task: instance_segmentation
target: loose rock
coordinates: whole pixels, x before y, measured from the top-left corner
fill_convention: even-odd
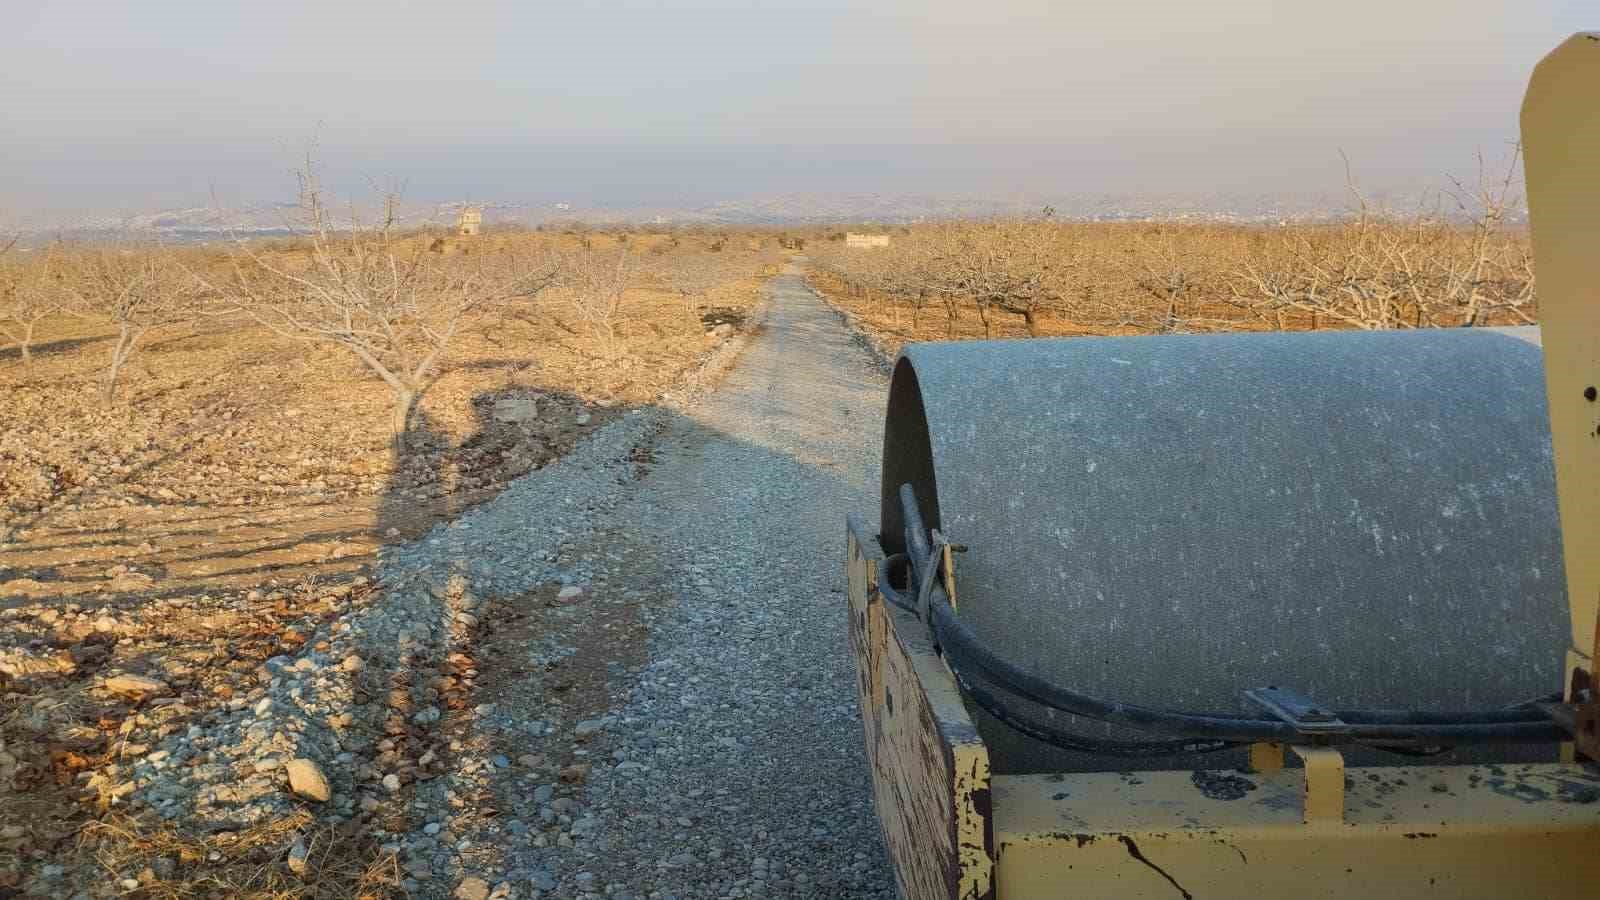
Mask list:
[[[309,850],[303,839],[297,839],[292,846],[287,857],[288,868],[297,875],[305,875],[309,869],[308,864]]]
[[[317,802],[327,802],[331,796],[331,789],[326,777],[321,768],[315,761],[307,758],[295,758],[285,764],[291,790],[298,795]]]
[[[119,674],[106,679],[104,684],[105,688],[115,693],[139,697],[157,696],[167,693],[169,689],[167,684],[160,680],[146,676],[134,674]]]

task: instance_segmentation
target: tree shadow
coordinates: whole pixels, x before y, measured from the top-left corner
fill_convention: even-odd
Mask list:
[[[719,431],[697,418],[655,406],[615,413],[646,416],[643,438],[603,462],[605,488],[571,469],[533,472],[475,510],[459,499],[416,497],[413,476],[421,471],[444,485],[462,481],[461,462],[443,453],[420,459],[393,486],[378,515],[380,534],[395,529],[409,541],[386,549],[381,578],[389,610],[366,626],[368,652],[357,695],[367,700],[359,719],[378,726],[372,737],[379,770],[402,773],[399,790],[380,789],[370,781],[357,787],[385,803],[386,831],[417,835],[401,864],[421,885],[451,884],[470,871],[560,870],[558,842],[569,832],[588,844],[582,813],[597,801],[592,793],[629,790],[633,771],[611,755],[630,750],[622,736],[583,733],[578,723],[612,716],[640,686],[641,671],[660,653],[658,628],[688,607],[693,561],[662,540],[656,514],[714,519],[731,535],[782,503],[798,503],[803,495],[868,496],[827,452],[786,452],[782,434],[757,442]],[[691,729],[664,739],[680,753],[697,746],[708,764],[745,774],[727,781],[737,800],[766,818],[782,816],[760,781],[793,766],[794,738],[752,733],[737,745],[718,743],[723,734]],[[499,453],[517,424],[502,394],[477,397],[478,428],[458,446]],[[786,518],[807,521],[819,535],[842,530],[842,518],[831,506],[794,510]],[[727,483],[724,465],[775,472],[771,486]],[[844,653],[842,597],[826,595],[790,601],[840,607],[832,652]],[[419,416],[413,437],[423,443],[439,440],[435,423]],[[864,775],[832,774],[818,771],[819,783],[865,784]],[[796,670],[814,658],[815,650],[783,645]],[[616,498],[621,515],[595,514],[604,493]],[[662,479],[647,501],[627,482]],[[551,805],[575,811],[566,822],[543,819]],[[476,849],[465,859],[448,852],[464,838]],[[554,800],[530,801],[543,785],[554,789]],[[430,820],[443,826],[436,836],[418,834]],[[449,797],[472,796],[471,807],[452,806]],[[841,682],[840,703],[849,699],[852,682]],[[574,527],[578,522],[602,529],[591,536]],[[577,466],[596,465],[591,447]],[[672,508],[653,508],[665,491]],[[622,846],[616,850],[630,856],[645,849]]]
[[[111,340],[107,335],[66,338],[31,344],[30,353],[36,358],[42,356],[75,350],[86,346],[105,342]],[[8,362],[21,359],[21,348],[15,344],[0,348],[0,362]]]
[[[450,506],[449,491],[439,495],[431,486],[445,484],[450,481],[450,461],[444,451],[449,443],[430,415],[419,407],[412,412],[407,430],[395,442],[391,450],[393,457],[390,476],[375,511],[373,530],[378,540],[414,539],[427,531],[434,523],[447,514]]]

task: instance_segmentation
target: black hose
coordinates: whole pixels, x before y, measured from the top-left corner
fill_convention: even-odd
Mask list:
[[[956,615],[942,589],[933,583],[928,605],[933,631],[953,669],[971,667],[982,671],[995,686],[1061,712],[1133,728],[1225,742],[1317,740],[1324,742],[1350,742],[1430,746],[1463,743],[1555,742],[1567,738],[1566,732],[1536,710],[1497,710],[1454,713],[1395,710],[1349,710],[1336,713],[1351,728],[1343,733],[1307,735],[1285,720],[1175,712],[1096,698],[1063,688],[1020,668],[983,645],[971,628]],[[937,566],[936,549],[930,544],[911,485],[903,485],[899,491],[907,528],[907,553],[904,558],[911,571],[911,584],[918,584],[931,577],[927,569]],[[916,612],[890,584],[879,585],[890,601]],[[900,561],[891,557],[890,566]]]
[[[933,552],[929,539],[929,532],[926,528],[911,484],[902,484],[899,490],[899,496],[904,514],[906,536],[906,559],[911,564],[913,585],[920,585],[923,574],[922,566],[931,559]]]
[[[1007,727],[1030,738],[1064,750],[1099,756],[1142,758],[1206,754],[1243,747],[1247,743],[1210,739],[1177,739],[1157,741],[1129,741],[1090,737],[1065,730],[1020,710],[1011,708],[994,695],[966,678],[960,670],[951,669],[957,683],[979,708]],[[1367,748],[1410,758],[1430,758],[1448,752],[1450,748],[1441,746],[1415,746],[1380,744],[1363,744]]]
[[[1144,730],[1231,741],[1291,741],[1308,739],[1294,724],[1281,720],[1202,715],[1168,711],[1135,704],[1106,701],[1059,687],[1012,664],[983,646],[971,629],[953,613],[942,593],[936,589],[930,607],[935,633],[946,654],[960,666],[974,666],[996,685],[1059,711]],[[1316,738],[1347,741],[1433,744],[1551,742],[1563,740],[1567,734],[1549,719],[1505,722],[1468,722],[1415,724],[1347,722],[1351,729],[1336,735],[1317,734]]]
[[[1420,711],[1384,708],[1335,710],[1333,714],[1348,724],[1377,726],[1390,725],[1418,726],[1435,725],[1453,726],[1487,724],[1550,724],[1550,719],[1533,704],[1542,701],[1560,701],[1561,695],[1557,693],[1510,706],[1491,710],[1447,711]],[[1254,720],[1221,713],[1190,713],[1174,714],[1223,721],[1262,722],[1276,724],[1282,720],[1270,719]],[[918,612],[916,605],[904,599],[892,585],[883,586],[883,592],[892,602],[914,614]],[[891,576],[899,566],[909,566],[911,559],[905,554],[894,554],[886,559],[885,572]],[[950,620],[960,624],[974,643],[979,639],[950,611]],[[930,610],[937,611],[941,608],[930,604]],[[949,610],[947,599],[941,609]],[[1047,707],[1054,704],[1036,700]],[[1017,691],[1027,697],[1027,692]]]
[[[951,670],[956,682],[978,707],[1005,726],[1026,736],[1064,750],[1100,756],[1133,757],[1156,757],[1206,754],[1245,746],[1246,742],[1199,738],[1184,738],[1156,741],[1131,741],[1097,738],[1067,731],[1030,715],[1021,709],[1007,706],[1002,700],[969,679],[961,669],[953,666]],[[1449,747],[1384,744],[1365,744],[1368,748],[1413,758],[1433,757],[1448,751]],[[915,609],[890,587],[883,595],[896,605],[913,613]]]
[[[967,679],[960,670],[953,669],[957,682],[978,707],[1006,726],[1026,736],[1062,749],[1102,756],[1144,757],[1210,753],[1240,747],[1242,743],[1219,740],[1183,738],[1157,741],[1123,741],[1090,737],[1066,731],[1017,709],[1010,708],[988,691]]]

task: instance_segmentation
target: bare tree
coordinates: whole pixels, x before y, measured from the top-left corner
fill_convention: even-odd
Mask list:
[[[658,278],[679,297],[684,309],[686,319],[699,327],[699,310],[710,291],[734,277],[727,267],[719,258],[697,253],[680,253],[654,267]]]
[[[1443,270],[1440,274],[1442,302],[1458,311],[1463,326],[1477,326],[1495,312],[1507,313],[1525,324],[1533,321],[1526,308],[1532,305],[1534,286],[1531,251],[1526,242],[1512,239],[1506,232],[1506,219],[1520,207],[1521,199],[1515,192],[1520,176],[1521,145],[1514,144],[1501,173],[1494,172],[1480,151],[1477,155],[1477,184],[1470,189],[1454,178],[1452,195],[1460,213],[1472,221],[1465,253],[1445,253],[1434,258]]]
[[[1198,290],[1194,274],[1174,236],[1169,233],[1159,233],[1143,237],[1138,254],[1139,269],[1136,279],[1136,285],[1158,303],[1158,315],[1154,330],[1160,333],[1176,333],[1186,330],[1188,315],[1188,302]]]
[[[54,253],[47,254],[38,259],[24,259],[11,252],[18,240],[13,239],[0,248],[0,335],[18,346],[24,366],[31,371],[34,336],[39,323],[62,308],[64,297],[54,279],[56,274]]]
[[[1351,222],[1333,229],[1298,229],[1284,234],[1279,245],[1245,257],[1235,274],[1231,289],[1236,300],[1282,327],[1284,311],[1308,315],[1313,328],[1322,323],[1365,329],[1418,328],[1442,325],[1476,326],[1500,316],[1529,324],[1534,292],[1531,252],[1526,242],[1504,227],[1519,201],[1514,192],[1519,151],[1514,150],[1503,174],[1491,174],[1480,153],[1478,184],[1470,191],[1456,181],[1457,221],[1425,206],[1407,218],[1376,214],[1351,179],[1350,190],[1356,201],[1356,215]],[[1459,225],[1461,215],[1470,216],[1470,227]]]
[[[1051,216],[1023,221],[943,222],[905,228],[891,245],[868,253],[841,247],[842,234],[832,234],[810,253],[812,265],[843,299],[881,309],[898,332],[900,305],[910,305],[913,337],[925,306],[944,306],[947,336],[955,339],[963,312],[975,311],[987,337],[998,332],[997,312],[1020,316],[1030,336],[1042,333],[1044,313],[1060,314],[1055,330],[1098,333],[1211,331],[1266,327],[1391,329],[1533,321],[1535,297],[1530,245],[1518,222],[1516,151],[1505,170],[1481,162],[1476,186],[1456,185],[1456,210],[1443,216],[1435,203],[1404,217],[1373,207],[1345,167],[1353,201],[1349,219],[1341,223],[1271,227],[1176,223],[1149,225],[1058,222]]]
[[[117,330],[101,378],[101,399],[108,404],[114,402],[121,373],[146,336],[156,330],[192,320],[202,285],[162,247],[137,246],[92,250],[71,254],[59,281],[73,312],[106,322]]]
[[[570,256],[563,263],[563,280],[569,302],[576,313],[588,326],[601,345],[603,353],[608,360],[616,360],[621,354],[618,334],[624,297],[634,275],[635,264],[629,250],[623,249],[612,252],[591,252]]]
[[[1314,329],[1324,319],[1341,326],[1369,330],[1422,326],[1424,307],[1415,303],[1417,283],[1396,260],[1392,224],[1375,213],[1353,177],[1349,158],[1341,151],[1349,191],[1356,205],[1353,221],[1325,233],[1298,230],[1284,234],[1280,246],[1269,251],[1266,261],[1246,256],[1229,286],[1236,301],[1265,319],[1269,314],[1282,329],[1285,310],[1309,315]],[[1415,314],[1406,315],[1409,305]]]
[[[929,263],[937,274],[938,292],[957,297],[964,296],[974,303],[987,338],[993,335],[992,309],[1020,316],[1030,335],[1038,335],[1040,314],[1058,298],[1054,282],[1055,268],[1068,262],[1062,248],[1055,245],[1056,228],[1043,223],[989,222],[945,227]]]
[[[383,216],[375,225],[363,222],[352,206],[349,225],[337,231],[312,163],[299,173],[299,208],[307,249],[300,253],[272,253],[236,241],[231,281],[218,289],[231,299],[231,306],[277,334],[298,340],[339,346],[353,355],[392,392],[391,436],[401,449],[418,402],[437,376],[437,369],[453,338],[469,319],[507,300],[535,295],[549,283],[554,272],[547,260],[477,254],[444,257],[427,252],[425,240],[406,240],[397,233],[398,195],[382,197]]]
[[[1052,223],[1013,223],[999,227],[987,237],[995,245],[990,252],[994,261],[989,287],[992,292],[992,302],[999,309],[1021,317],[1030,336],[1039,336],[1039,319],[1042,313],[1058,305],[1061,298],[1057,283],[1073,265],[1071,248],[1060,239],[1061,230]]]

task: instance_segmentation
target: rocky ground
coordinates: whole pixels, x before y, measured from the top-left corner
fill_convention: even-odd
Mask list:
[[[0,787],[0,893],[313,896],[598,897],[892,896],[870,803],[844,629],[838,555],[846,510],[871,500],[883,381],[837,318],[792,273],[773,281],[771,312],[719,389],[700,400],[570,412],[590,417],[561,456],[467,509],[409,518],[366,569],[214,596],[153,596],[165,573],[132,565],[113,575],[147,596],[133,609],[94,595],[70,602],[26,603],[0,613],[11,639],[0,655],[9,705],[0,711]],[[717,354],[713,367],[730,361],[739,341]],[[321,552],[337,565],[342,538]]]
[[[94,375],[105,336],[71,318],[48,324],[32,368],[0,349],[0,894],[71,895],[73,886],[152,896],[298,892],[283,839],[299,836],[348,867],[322,894],[348,896],[351,884],[398,885],[367,835],[371,810],[328,816],[324,807],[264,800],[282,789],[300,746],[328,749],[351,732],[377,687],[358,678],[362,627],[396,592],[380,578],[378,549],[415,539],[582,445],[606,446],[598,432],[627,433],[627,451],[641,442],[654,402],[687,395],[735,354],[760,288],[761,257],[722,263],[698,300],[647,287],[629,295],[621,365],[599,365],[585,333],[564,322],[560,305],[520,311],[463,335],[422,409],[406,455],[394,457],[382,432],[387,399],[344,357],[222,323],[158,335],[129,372],[120,402],[104,407],[94,396]],[[341,751],[313,757],[336,784]]]

